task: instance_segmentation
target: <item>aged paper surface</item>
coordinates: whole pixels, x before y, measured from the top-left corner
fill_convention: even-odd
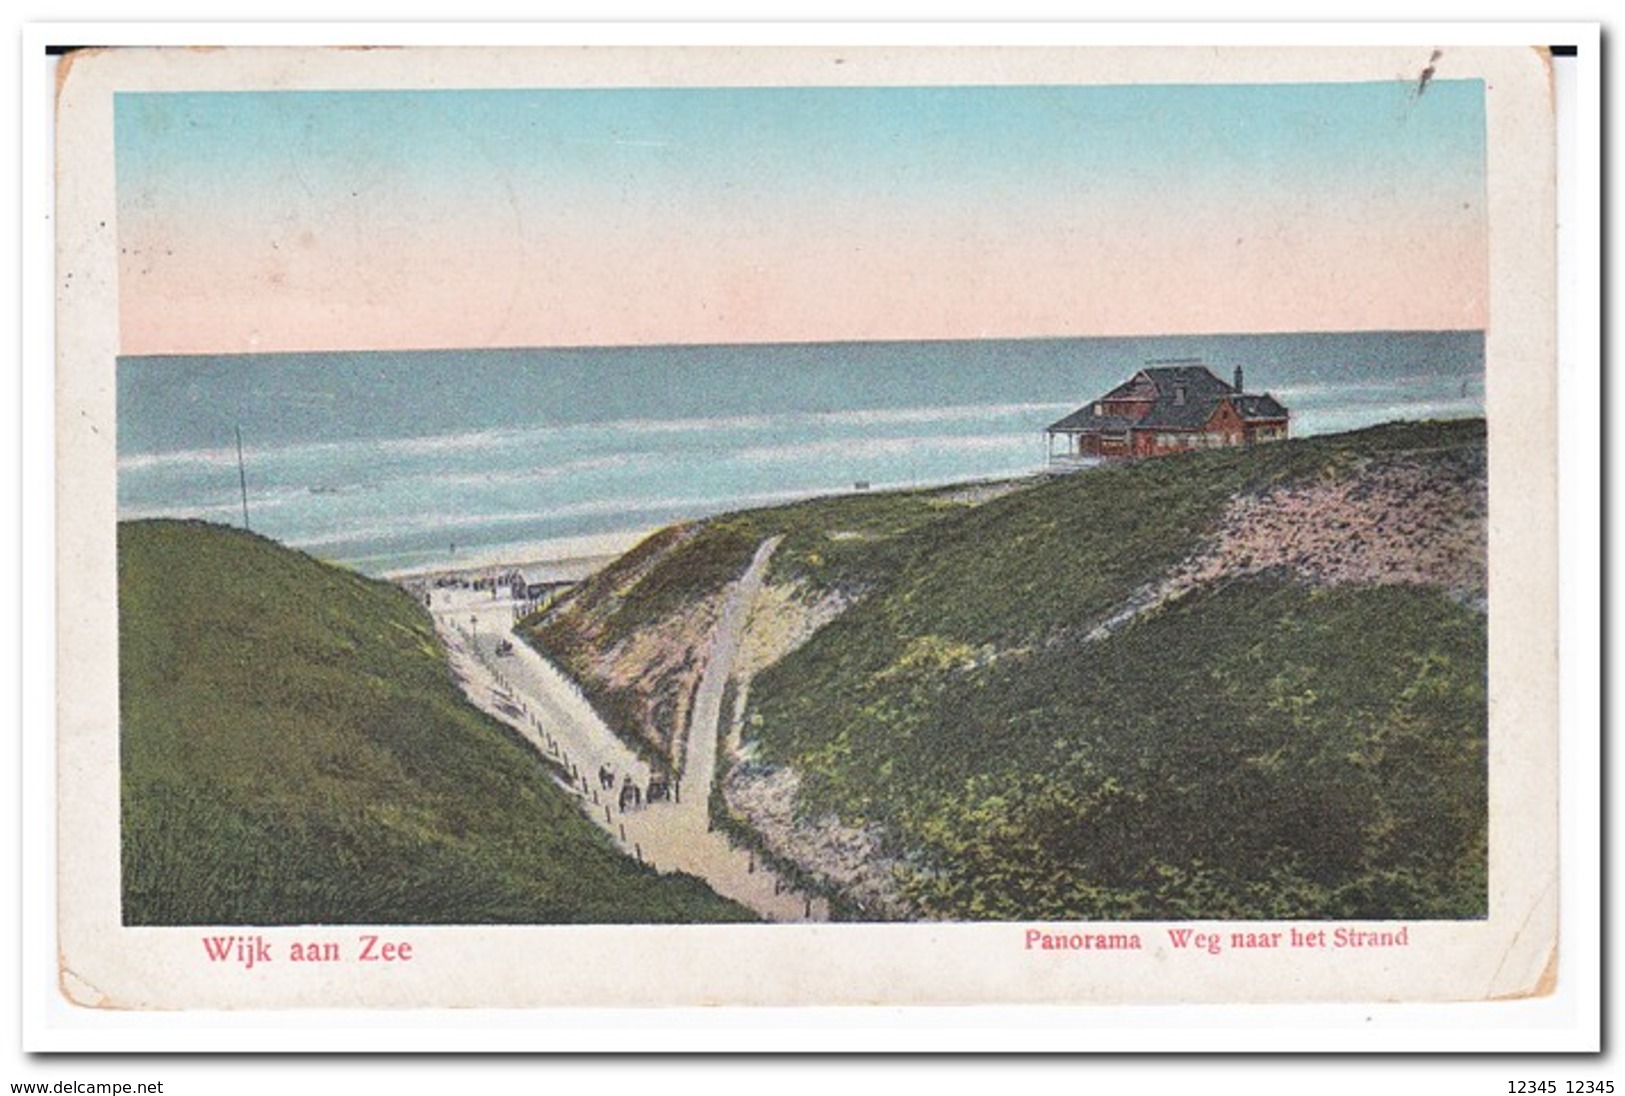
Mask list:
[[[112,1009],[1474,1001],[1548,993],[1556,955],[1555,352],[1551,103],[1546,58],[1533,50],[1427,49],[651,49],[105,51],[79,54],[63,70],[58,102],[58,468],[59,608],[59,946],[62,992],[77,1006]],[[269,457],[249,422],[248,459],[215,446],[123,447],[141,429],[155,437],[214,400],[340,399],[331,392],[209,389],[138,417],[127,405],[135,380],[240,355],[327,355],[539,348],[652,347],[1114,337],[1199,339],[1330,330],[1482,332],[1482,363],[1443,418],[1477,399],[1488,428],[1487,570],[1453,595],[1483,615],[1487,637],[1487,876],[1478,910],[1374,918],[1192,914],[1170,918],[955,914],[920,883],[883,917],[837,918],[830,909],[852,893],[796,890],[748,854],[748,881],[723,864],[711,885],[775,924],[727,925],[566,916],[527,923],[461,924],[454,913],[404,925],[363,918],[191,918],[183,911],[131,917],[132,864],[121,855],[121,715],[143,698],[120,695],[119,521],[195,515],[226,526],[273,502],[249,495],[249,466]],[[886,186],[921,185],[889,205],[858,176],[882,164],[825,162],[858,129],[885,148],[887,92],[984,89],[938,105],[943,128],[991,106],[985,89],[1055,89],[1056,113],[1129,111],[1157,163],[1184,153],[1202,170],[1201,141],[1248,146],[1265,184],[1303,185],[1286,152],[1229,106],[1231,130],[1178,129],[1205,89],[1318,89],[1307,128],[1377,126],[1337,97],[1376,85],[1396,92],[1394,112],[1463,93],[1484,128],[1466,135],[1483,202],[1447,224],[1411,212],[1380,171],[1339,221],[1277,222],[1268,255],[1302,264],[1284,275],[1266,260],[1214,260],[1215,225],[1259,226],[1215,197],[1250,181],[1215,177],[1211,189],[1137,166],[1115,190],[1109,149],[1097,155],[1101,186],[1066,195],[1100,217],[1057,221],[1057,235],[1085,233],[1094,268],[1067,267],[1078,247],[1039,248],[1048,199],[1003,170],[985,197],[966,197],[993,168],[967,143],[955,159],[902,164]],[[717,836],[708,822],[671,840],[705,797],[661,802],[635,748],[575,767],[558,747],[566,735],[492,637],[485,592],[435,584],[450,573],[513,576],[534,554],[470,556],[451,533],[444,558],[386,541],[340,547],[305,528],[289,538],[324,558],[372,560],[429,604],[475,702],[516,723],[632,858],[706,875],[683,856]],[[538,185],[560,185],[552,207],[513,193],[505,156],[526,140],[525,111],[552,96],[640,88],[669,130],[631,130],[613,120],[560,137]],[[826,101],[860,116],[809,123],[804,162],[772,164],[785,149],[747,130],[717,137],[730,89],[743,126],[786,90],[848,89],[868,98]],[[689,199],[712,181],[657,165],[682,137],[716,139],[714,157],[757,165],[723,205]],[[229,489],[202,509],[131,497],[141,472],[190,462],[222,469]],[[971,239],[941,239],[928,216],[897,227],[888,217],[951,200],[1004,202],[1010,221],[982,219]],[[781,540],[769,538],[708,619],[722,636],[764,601],[759,581]],[[222,256],[209,232],[253,206],[279,252]],[[235,127],[236,172],[164,128],[222,115]],[[405,429],[376,443],[379,462],[465,444],[468,434]],[[452,140],[403,155],[396,145],[428,131],[379,128],[376,119],[442,111]],[[922,643],[897,653],[899,673],[935,659],[976,671],[1000,654]],[[532,534],[573,547],[554,564],[605,554],[605,526]],[[646,529],[786,497],[728,483],[729,504],[644,520]],[[287,106],[304,94],[341,133],[350,117],[352,162],[330,161],[332,133]],[[1132,348],[1108,383],[1195,366]],[[1188,89],[1163,101],[1068,99],[1078,89]],[[469,209],[496,194],[511,218],[446,224],[466,192]],[[943,409],[910,400],[850,411],[865,424]],[[743,700],[692,686],[691,727]],[[684,409],[698,382],[675,365],[649,375]],[[580,573],[521,573],[528,605]],[[713,663],[771,661],[748,641],[706,648]],[[301,505],[353,486],[307,479],[289,488]],[[733,406],[708,420],[708,429],[750,431],[754,422]],[[1090,304],[1127,279],[1140,295],[1112,311]],[[866,234],[879,254],[832,254],[819,249]],[[638,770],[642,813],[609,799]],[[1291,375],[1247,376],[1293,405]],[[301,197],[353,182],[316,218]],[[648,419],[605,411],[602,421],[625,433],[649,428]],[[352,263],[317,270],[333,238],[338,232]],[[1321,805],[1296,801],[1258,807],[1312,819]],[[964,182],[961,195],[920,184],[930,170]],[[1050,447],[1081,435],[1039,414]],[[505,470],[443,466],[472,484]],[[1358,558],[1327,585],[1361,585]],[[336,445],[334,437],[288,437],[288,448]],[[668,250],[662,234],[699,241],[694,253]],[[658,161],[635,169],[603,157],[630,153]],[[1071,131],[1032,131],[1028,153]],[[928,293],[893,291],[930,269]],[[930,484],[934,473],[912,470],[892,487]],[[1372,490],[1408,490],[1403,467]],[[871,439],[841,435],[826,444],[849,452]],[[1178,447],[1172,425],[1145,444]],[[257,865],[266,851],[248,841],[240,859]],[[1107,392],[1080,381],[1078,404]],[[880,435],[895,452],[918,436]],[[486,433],[519,428],[498,413]]]

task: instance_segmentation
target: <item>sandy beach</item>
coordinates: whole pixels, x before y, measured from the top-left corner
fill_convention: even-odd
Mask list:
[[[655,530],[645,529],[629,532],[543,541],[527,545],[506,547],[495,551],[471,550],[461,557],[449,555],[442,561],[384,572],[382,577],[398,583],[425,582],[432,584],[442,579],[473,581],[519,571],[531,582],[577,582],[583,580],[626,552]]]

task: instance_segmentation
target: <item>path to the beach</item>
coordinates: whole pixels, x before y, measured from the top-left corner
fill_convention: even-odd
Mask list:
[[[711,828],[708,809],[722,719],[721,704],[753,598],[761,588],[767,564],[779,541],[777,537],[761,544],[749,568],[733,586],[711,641],[713,645],[697,692],[677,799],[620,811],[618,792],[628,775],[642,790],[649,788],[650,767],[612,733],[572,681],[513,633],[513,602],[490,592],[450,587],[433,589],[431,611],[467,693],[476,705],[517,729],[534,747],[572,772],[570,788],[588,815],[629,853],[663,871],[681,871],[704,878],[713,889],[773,921],[827,920],[827,902],[791,889],[746,849],[733,847],[725,835]],[[602,787],[600,770],[613,774],[613,788]],[[513,644],[510,655],[495,654],[502,641]]]

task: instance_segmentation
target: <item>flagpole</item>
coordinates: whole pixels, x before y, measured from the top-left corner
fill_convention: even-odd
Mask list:
[[[240,424],[235,426],[238,461],[239,465],[239,476],[242,502],[244,530],[250,529],[249,520],[248,503],[246,489],[246,476],[244,464]]]

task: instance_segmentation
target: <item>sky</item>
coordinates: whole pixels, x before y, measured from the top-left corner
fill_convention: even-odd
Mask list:
[[[120,93],[115,104],[121,353],[139,354],[1331,331],[1480,329],[1486,325],[1485,117],[1478,80],[1344,84]]]

